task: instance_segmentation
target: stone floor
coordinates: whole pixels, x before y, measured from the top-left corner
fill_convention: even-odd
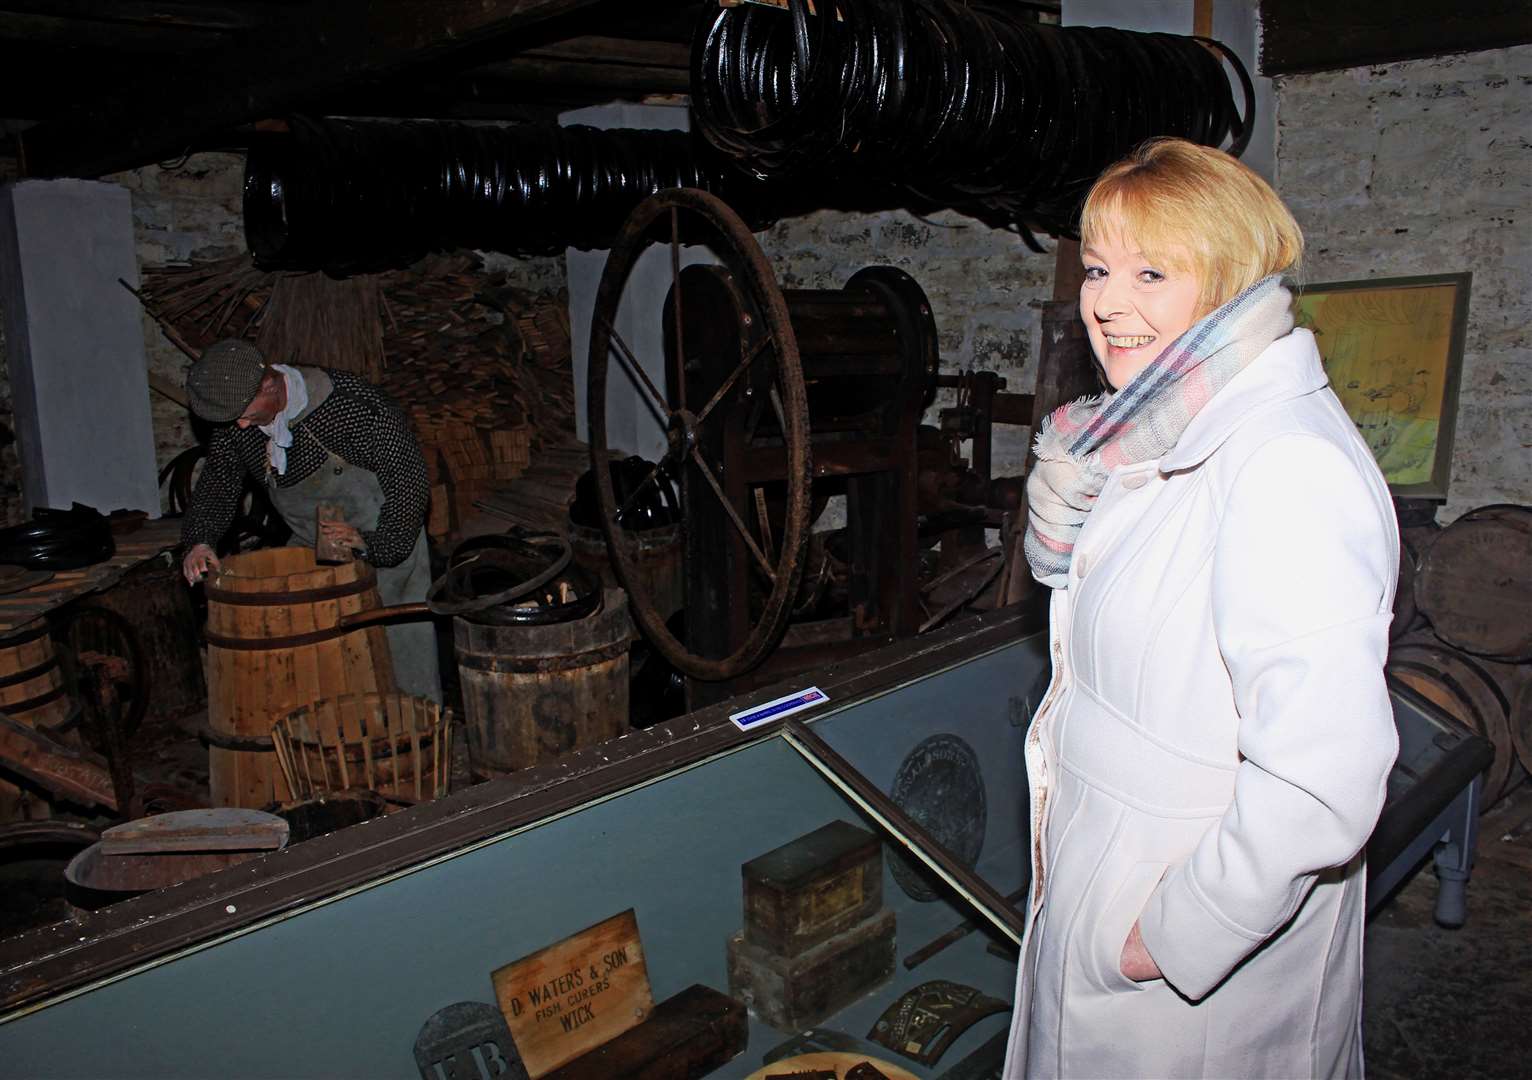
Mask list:
[[[1364,1026],[1367,1073],[1374,1080],[1532,1078],[1532,788],[1525,784],[1482,818],[1477,859],[1468,891],[1468,920],[1461,929],[1449,930],[1436,925],[1432,917],[1438,884],[1428,865],[1414,876],[1370,923],[1366,935],[1365,1018]]]

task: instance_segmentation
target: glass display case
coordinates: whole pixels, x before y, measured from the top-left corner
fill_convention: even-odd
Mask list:
[[[496,973],[631,910],[655,1010],[700,985],[751,1006],[744,1035],[708,1075],[747,1078],[784,1054],[858,1047],[920,1078],[997,1076],[1016,970],[1015,943],[972,901],[975,891],[1020,902],[1028,879],[1024,730],[1047,682],[1046,638],[1010,610],[822,669],[805,679],[695,712],[547,765],[287,848],[212,875],[0,943],[0,1057],[7,1075],[34,1077],[426,1077],[430,1080],[515,1076],[499,1048],[416,1056],[432,1018],[472,1014],[481,1025],[513,1012]],[[1447,837],[1471,851],[1472,791],[1484,748],[1417,698],[1395,692],[1406,752],[1380,832],[1389,838],[1373,869],[1391,884]],[[783,710],[741,728],[740,712],[796,693],[806,706],[789,720],[829,747],[869,790],[928,831],[972,878],[961,894],[917,860],[865,798],[836,783],[785,734]],[[605,1006],[571,976],[546,984],[586,1018]],[[1431,792],[1429,805],[1411,805],[1413,791]]]

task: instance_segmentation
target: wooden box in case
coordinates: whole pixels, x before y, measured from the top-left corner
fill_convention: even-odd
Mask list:
[[[730,994],[748,1004],[759,1020],[789,1033],[816,1025],[891,976],[895,958],[895,915],[883,908],[883,867],[880,841],[867,830],[836,820],[743,864],[744,928],[727,942]]]
[[[742,868],[744,899],[744,940],[751,945],[783,957],[794,957],[878,913],[883,905],[882,845],[869,831],[838,820],[745,863]]]
[[[797,955],[785,957],[749,943],[738,933],[728,941],[729,995],[744,1002],[760,1020],[783,1032],[791,1033],[815,1026],[891,977],[896,962],[895,913],[886,910]]]

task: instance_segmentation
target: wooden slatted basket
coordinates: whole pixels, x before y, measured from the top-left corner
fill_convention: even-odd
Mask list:
[[[282,716],[272,728],[272,739],[281,771],[294,800],[330,792],[352,789],[372,789],[395,803],[413,804],[445,795],[449,788],[452,712],[427,699],[404,694],[375,692],[343,695],[315,702]]]

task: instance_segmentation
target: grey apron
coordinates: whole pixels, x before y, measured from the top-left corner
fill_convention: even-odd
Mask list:
[[[313,547],[318,503],[327,502],[342,507],[346,522],[365,532],[375,528],[385,496],[375,473],[347,463],[310,432],[300,429],[294,437],[310,437],[326,454],[325,462],[314,473],[290,487],[278,487],[274,473],[268,473],[268,495],[293,532],[293,544]],[[428,619],[391,625],[386,628],[399,691],[442,703],[435,629]],[[425,600],[432,582],[426,533],[423,525],[409,556],[396,567],[376,568],[380,598],[385,606]],[[306,414],[328,393],[328,379],[323,379],[323,393],[314,395]],[[309,376],[311,369],[303,369],[310,387],[317,382]]]

